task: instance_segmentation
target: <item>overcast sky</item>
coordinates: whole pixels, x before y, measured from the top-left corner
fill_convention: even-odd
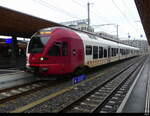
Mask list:
[[[91,25],[114,24],[120,25],[119,26],[119,37],[122,38],[127,38],[128,36],[128,32],[131,37],[131,39],[141,39],[139,35],[143,35],[142,39],[146,39],[140,19],[135,5],[134,0],[0,0],[0,6],[8,7],[9,8],[22,12],[42,18],[48,20],[53,21],[58,23],[62,22],[75,20],[86,19],[87,17],[87,3],[90,2],[90,8]],[[116,27],[113,25],[105,25],[95,29],[97,31],[103,31],[111,34],[116,35]]]

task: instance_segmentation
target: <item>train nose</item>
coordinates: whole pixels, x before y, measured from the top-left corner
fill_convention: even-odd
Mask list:
[[[38,64],[39,63],[40,63],[41,54],[33,54],[35,55],[30,55],[29,60],[30,65],[32,63]]]

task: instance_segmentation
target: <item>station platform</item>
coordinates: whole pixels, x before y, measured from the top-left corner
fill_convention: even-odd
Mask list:
[[[139,73],[135,79],[128,92],[119,108],[117,112],[120,113],[148,113],[149,115],[150,107],[150,56],[148,56],[142,68],[139,72]]]
[[[11,69],[0,69],[0,76],[1,74],[5,74],[18,72],[21,70],[13,69],[9,68]]]
[[[4,58],[0,57],[0,69],[10,69],[8,68],[13,69],[23,69],[25,66],[26,62],[26,58],[24,57],[17,57],[14,59],[7,57],[2,57]]]

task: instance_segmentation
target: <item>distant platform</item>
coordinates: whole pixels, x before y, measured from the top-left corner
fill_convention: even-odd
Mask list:
[[[21,69],[25,67],[26,63],[26,57],[17,57],[14,59],[13,59],[6,57],[0,57],[0,70],[3,69]]]

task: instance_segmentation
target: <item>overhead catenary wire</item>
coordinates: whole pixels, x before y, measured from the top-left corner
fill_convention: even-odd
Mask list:
[[[94,11],[92,10],[90,11],[94,14],[91,15],[95,14],[94,15],[100,18],[100,20],[104,21],[104,22],[108,23],[109,22],[105,20],[107,19],[103,19],[105,18],[101,16],[98,14],[103,14],[98,11]],[[84,6],[84,5],[75,0],[72,0],[73,2],[81,7],[86,9],[86,7],[87,5]]]
[[[95,15],[97,18],[98,16],[100,20],[106,22],[107,24],[111,24],[113,23],[109,21],[105,18],[103,17],[105,16],[101,16],[98,14],[103,14],[98,10],[100,9],[95,10],[91,9],[91,11],[94,19]],[[86,8],[86,6],[82,4],[78,1],[74,0],[72,0],[73,2],[84,8]],[[107,29],[105,28],[101,28],[101,30],[106,31],[104,32],[108,32],[108,31],[108,27]],[[109,33],[113,33],[111,32],[109,32]],[[115,24],[114,22],[113,24]],[[118,25],[117,23],[116,25]],[[100,28],[100,26],[98,27]],[[96,12],[95,13],[95,11],[96,11]],[[114,29],[113,28],[113,30],[114,30]],[[115,31],[116,33],[116,30]]]
[[[82,19],[76,15],[73,14],[63,9],[57,7],[43,0],[37,0],[39,1],[35,0],[31,0],[33,1],[40,4],[41,5],[48,8],[48,9],[52,9],[57,11],[58,12],[62,13],[70,17],[77,19]]]
[[[112,2],[114,5],[119,11],[129,24],[130,26],[130,28],[131,26],[133,30],[137,33],[138,33],[136,28],[135,28],[127,17],[126,15],[118,6],[114,1],[115,0],[112,0]]]
[[[98,14],[102,14],[102,13],[98,11],[100,10],[96,10],[96,12],[92,9],[91,11],[93,16],[99,17],[100,20],[102,20],[108,24],[111,24],[113,22],[110,23],[108,20],[106,21],[107,20],[103,18],[105,17],[103,17]],[[74,0],[72,0],[73,2],[81,7],[86,8],[86,6],[82,4],[78,1]],[[102,28],[103,31],[108,32],[108,28],[106,29],[107,28]],[[112,33],[112,30],[111,32],[108,33]],[[116,23],[116,25],[117,25],[117,24]],[[114,29],[113,31],[114,32]],[[115,30],[115,32],[116,32],[116,31]],[[115,34],[113,34],[113,35],[114,35]]]
[[[131,18],[134,19],[133,15],[134,16],[133,12],[130,12],[129,9],[131,9],[131,8],[130,4],[127,5],[126,1],[124,0],[122,0],[122,3],[126,8],[128,12],[128,13],[132,14],[129,16],[133,17]],[[137,30],[140,34],[140,31],[137,25]],[[134,2],[134,5],[131,7],[134,7],[134,9],[136,9],[135,4]],[[133,22],[137,23],[136,22],[135,19]],[[130,7],[129,8],[129,6],[130,6]],[[138,16],[138,13],[137,14]]]

